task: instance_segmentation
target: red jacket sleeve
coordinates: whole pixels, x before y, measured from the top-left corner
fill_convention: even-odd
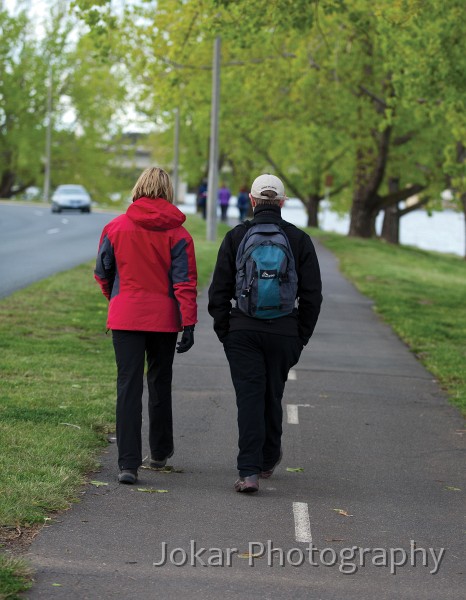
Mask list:
[[[174,293],[180,309],[182,322],[182,326],[194,325],[197,321],[197,305],[196,301],[197,293],[197,272],[194,245],[192,238],[188,232],[182,227],[180,227],[181,233],[180,237],[173,239],[173,244],[171,248],[171,256],[172,266],[171,273]]]
[[[102,292],[107,299],[110,300],[113,285],[115,278],[116,266],[113,246],[107,236],[106,229],[105,227],[100,238],[98,253],[96,261],[96,267],[94,272],[94,276],[101,288]]]

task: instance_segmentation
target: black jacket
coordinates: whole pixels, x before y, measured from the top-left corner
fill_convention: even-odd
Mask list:
[[[255,208],[253,219],[237,226],[227,233],[220,247],[211,285],[209,289],[209,301],[208,310],[214,321],[214,330],[221,341],[230,331],[244,329],[274,333],[291,336],[299,336],[305,345],[313,333],[318,317],[322,300],[320,270],[314,247],[309,235],[281,218],[281,211],[278,206],[262,205]],[[231,305],[231,300],[234,299],[236,270],[235,263],[238,247],[249,227],[257,223],[274,223],[282,227],[288,238],[295,260],[298,277],[298,308],[290,315],[275,319],[265,320],[250,317]]]

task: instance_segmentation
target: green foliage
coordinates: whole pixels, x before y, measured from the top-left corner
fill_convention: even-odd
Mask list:
[[[443,153],[453,142],[451,130],[438,112],[435,122],[424,106],[407,101],[410,73],[419,67],[413,57],[423,48],[415,41],[419,18],[428,19],[428,8],[417,0],[383,1],[374,4],[366,0],[350,2],[276,2],[216,1],[212,2],[160,0],[155,13],[152,6],[142,3],[128,9],[128,16],[121,26],[126,31],[135,76],[141,91],[139,100],[141,109],[164,125],[156,135],[163,163],[171,164],[172,135],[173,111],[179,107],[181,116],[181,157],[182,169],[190,184],[195,186],[207,171],[210,112],[212,45],[216,34],[222,37],[220,158],[222,177],[234,190],[250,180],[261,170],[272,170],[285,177],[292,194],[304,200],[311,195],[324,196],[327,175],[333,178],[332,202],[337,210],[348,210],[351,186],[364,171],[368,181],[379,160],[381,135],[390,127],[390,142],[387,163],[376,191],[380,196],[387,192],[386,177],[398,177],[401,186],[416,183],[429,186],[433,196],[444,186]],[[397,60],[401,54],[411,60],[411,69],[406,69],[407,61]],[[431,26],[428,33],[435,36],[438,30]],[[428,74],[421,70],[417,77],[428,78]]]
[[[447,139],[443,138],[439,145],[443,151],[442,163],[444,173],[453,177],[453,183],[460,194],[466,190],[466,167],[462,164],[458,165],[456,147],[458,143],[466,144],[466,116],[465,105],[466,83],[464,76],[466,61],[464,30],[466,21],[463,0],[450,0],[440,3],[433,0],[409,0],[391,10],[399,13],[378,20],[379,33],[384,45],[387,68],[393,72],[393,85],[403,104],[415,119],[428,119],[431,124],[440,124],[448,135]]]
[[[0,153],[1,159],[0,170],[0,197],[8,197],[12,194],[15,183],[25,186],[32,185],[39,175],[41,166],[39,158],[43,152],[45,141],[43,122],[45,114],[47,73],[48,67],[46,57],[41,55],[38,43],[28,36],[28,20],[24,12],[13,18],[5,11],[0,11]]]
[[[114,135],[112,116],[125,102],[134,103],[141,116],[156,127],[152,137],[155,161],[170,169],[173,162],[174,112],[178,108],[181,116],[181,173],[192,187],[197,185],[207,172],[209,146],[213,40],[220,35],[222,40],[220,155],[221,176],[234,191],[262,171],[272,171],[285,178],[289,193],[302,199],[324,196],[327,177],[332,176],[331,202],[338,212],[347,211],[359,192],[370,196],[363,209],[376,213],[382,206],[380,199],[387,195],[387,178],[398,178],[401,188],[414,184],[427,188],[426,193],[437,199],[442,188],[452,184],[460,195],[466,186],[465,164],[458,159],[458,144],[466,144],[464,9],[462,0],[380,0],[375,3],[368,0],[256,0],[159,0],[156,4],[142,0],[118,6],[108,0],[74,0],[74,11],[91,31],[82,37],[67,67],[65,81],[72,104],[76,109],[78,136],[70,127],[53,149],[60,169],[69,177],[74,166],[76,178],[85,178],[97,197],[105,197],[117,178],[104,144]]]
[[[62,91],[70,100],[73,110],[74,120],[53,135],[52,168],[52,182],[54,186],[64,183],[79,183],[88,188],[94,200],[106,202],[110,194],[117,193],[126,195],[134,182],[134,174],[132,169],[122,169],[122,164],[124,139],[121,135],[121,126],[115,121],[115,117],[124,105],[126,97],[125,75],[123,70],[118,67],[113,67],[96,55],[93,40],[88,36],[81,36],[74,50],[68,55],[68,67],[65,74]]]
[[[51,160],[52,188],[62,183],[82,183],[89,189],[96,200],[105,200],[110,193],[126,191],[133,181],[133,172],[127,173],[115,161],[114,152],[118,150],[121,126],[115,118],[126,103],[125,67],[102,61],[96,50],[92,36],[76,29],[76,23],[57,5],[44,20],[45,35],[37,38],[34,25],[24,11],[12,17],[5,11],[0,11],[0,145],[0,197],[8,197],[31,185],[43,186],[43,178],[47,116],[46,112],[48,88],[51,82],[52,102],[52,143]]]

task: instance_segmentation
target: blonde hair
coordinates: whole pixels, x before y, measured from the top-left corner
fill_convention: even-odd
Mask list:
[[[151,199],[162,198],[173,204],[174,196],[173,187],[169,176],[164,170],[157,167],[153,167],[145,169],[138,179],[132,191],[132,198],[133,202],[142,197],[153,198]]]

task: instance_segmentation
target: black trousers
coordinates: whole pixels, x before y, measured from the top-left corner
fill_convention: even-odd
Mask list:
[[[240,476],[244,477],[273,467],[279,457],[281,445],[283,411],[281,401],[290,368],[298,362],[303,346],[301,340],[297,337],[285,336],[263,332],[241,330],[229,332],[224,342],[224,348],[229,363],[233,384],[235,388],[238,413],[239,449],[237,464]]]
[[[151,456],[156,459],[162,459],[169,455],[173,449],[172,392],[172,368],[177,338],[177,333],[113,330],[112,335],[117,367],[116,433],[118,449],[118,464],[120,469],[137,469],[142,463],[142,444],[141,439],[143,383],[145,360],[147,354],[147,380],[149,396],[148,408],[149,416],[149,443]]]

